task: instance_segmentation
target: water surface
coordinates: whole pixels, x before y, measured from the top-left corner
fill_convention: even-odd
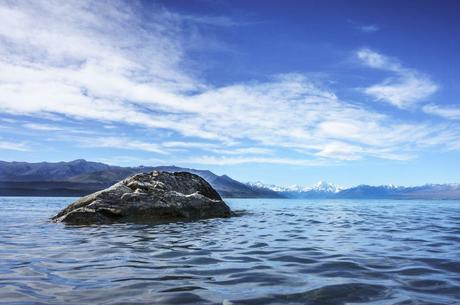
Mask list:
[[[0,304],[359,304],[460,304],[460,201],[322,200],[226,199],[232,209],[240,211],[238,217],[191,222],[155,225],[141,224],[124,224],[80,227],[48,223],[47,218],[71,202],[73,198],[28,198],[0,197]]]

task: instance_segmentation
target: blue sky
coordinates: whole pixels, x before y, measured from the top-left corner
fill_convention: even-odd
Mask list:
[[[460,182],[460,87],[458,83],[460,67],[459,6],[457,1],[259,1],[96,1],[0,1],[0,161],[67,161],[80,158],[124,166],[147,165],[174,165],[211,170],[244,181],[261,181],[280,185],[309,184],[324,180],[347,186],[363,183],[408,185]]]

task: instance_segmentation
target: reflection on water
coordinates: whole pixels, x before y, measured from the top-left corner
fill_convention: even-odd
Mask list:
[[[460,201],[394,201],[310,200],[230,199],[226,200],[232,209],[240,211],[238,217],[192,222],[155,225],[141,224],[126,224],[79,227],[48,223],[47,218],[73,200],[68,198],[0,198],[0,304],[345,304],[362,303],[385,304],[460,304]]]

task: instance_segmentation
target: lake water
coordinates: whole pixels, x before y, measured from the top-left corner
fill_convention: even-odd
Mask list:
[[[227,203],[238,212],[238,217],[193,222],[156,225],[135,224],[77,227],[48,223],[47,218],[72,201],[72,198],[0,198],[0,304],[296,304],[460,304],[460,201],[320,200],[226,199]]]

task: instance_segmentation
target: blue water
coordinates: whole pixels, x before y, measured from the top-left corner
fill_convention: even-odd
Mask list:
[[[354,304],[460,304],[460,201],[314,200],[226,199],[227,203],[238,212],[238,217],[192,222],[155,225],[131,224],[79,227],[46,222],[48,218],[73,200],[72,198],[0,198],[0,304]]]

